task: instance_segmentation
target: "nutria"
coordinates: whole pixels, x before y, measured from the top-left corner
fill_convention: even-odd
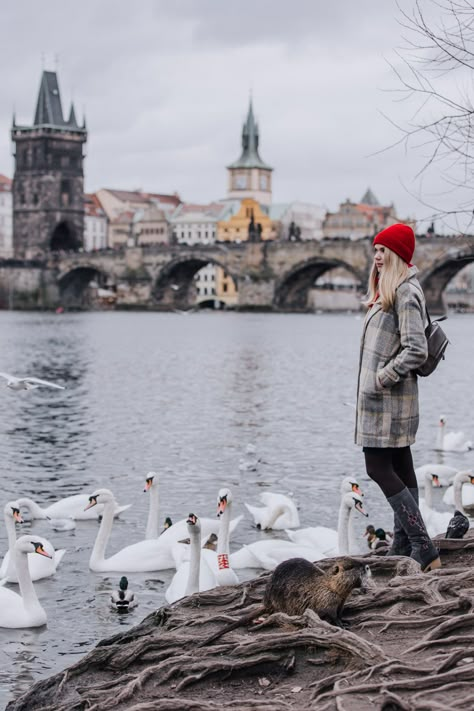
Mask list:
[[[263,614],[282,612],[292,616],[302,615],[306,609],[311,609],[323,619],[334,625],[343,626],[341,615],[346,600],[354,588],[360,588],[367,584],[371,574],[368,566],[348,557],[336,560],[329,570],[325,573],[314,564],[304,558],[293,558],[279,564],[273,572],[264,592],[263,604],[254,611],[243,616],[198,645],[208,644],[241,625],[251,621]]]

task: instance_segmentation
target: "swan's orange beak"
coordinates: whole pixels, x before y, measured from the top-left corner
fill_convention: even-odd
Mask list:
[[[227,498],[225,495],[224,497],[220,498],[218,502],[217,513],[217,517],[220,517],[224,512],[226,508],[227,504]]]
[[[363,496],[363,494],[358,483],[354,482],[351,486],[352,486],[352,491],[356,493],[361,496]]]
[[[48,558],[52,559],[52,557],[49,553],[45,551],[43,546],[44,545],[39,542],[37,542],[33,543],[33,544],[35,548],[35,552]]]
[[[153,483],[153,478],[147,478],[146,481],[145,485],[144,492],[148,492],[150,489]]]
[[[90,496],[89,498],[89,502],[84,509],[84,511],[85,511],[91,508],[96,505],[97,505],[97,497],[94,496]]]
[[[473,486],[474,484],[474,476],[470,476],[470,482]]]
[[[25,522],[24,521],[21,516],[19,509],[15,508],[12,508],[12,513],[13,517],[16,522],[21,524]]]
[[[441,484],[438,475],[433,474],[432,477],[432,486],[439,488],[441,488]]]

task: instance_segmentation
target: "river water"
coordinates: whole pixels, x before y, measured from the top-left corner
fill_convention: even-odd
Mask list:
[[[271,534],[256,531],[242,503],[257,502],[258,493],[266,490],[291,493],[299,507],[301,524],[337,526],[339,480],[348,473],[361,479],[371,523],[389,527],[389,512],[376,487],[365,477],[361,452],[353,443],[353,411],[344,401],[354,402],[362,318],[352,315],[286,315],[222,313],[103,313],[51,314],[0,312],[0,370],[21,375],[34,375],[67,385],[67,391],[43,389],[19,393],[0,387],[0,447],[3,504],[23,494],[43,504],[80,491],[90,493],[99,486],[112,489],[120,503],[133,503],[115,524],[108,554],[143,538],[149,498],[143,493],[144,475],[151,469],[160,475],[160,518],[179,520],[191,511],[202,516],[215,516],[217,490],[225,484],[232,489],[235,514],[247,514],[232,539],[231,549]],[[96,522],[80,522],[73,531],[53,532],[46,520],[18,525],[18,535],[32,531],[48,537],[56,548],[66,548],[66,554],[55,576],[35,584],[48,618],[48,627],[32,630],[0,630],[0,708],[39,679],[63,669],[91,649],[97,641],[137,622],[161,604],[173,571],[127,575],[140,605],[127,616],[118,616],[109,609],[107,591],[116,587],[121,574],[96,574],[89,571],[88,560],[97,528]],[[462,430],[474,440],[474,418],[471,393],[474,376],[474,315],[451,315],[445,328],[452,341],[446,360],[434,375],[420,382],[422,419],[415,451],[416,465],[436,460],[464,468],[474,467],[474,453],[437,455],[433,450],[440,413],[448,418],[447,430]],[[260,461],[255,472],[238,468],[248,444],[255,445]],[[365,519],[356,521],[356,537],[363,552]],[[1,554],[7,549],[4,525],[0,530]]]

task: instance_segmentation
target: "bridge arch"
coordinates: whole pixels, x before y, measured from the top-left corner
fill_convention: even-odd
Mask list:
[[[61,276],[58,280],[59,298],[60,305],[67,308],[79,309],[90,307],[91,303],[91,296],[88,290],[91,281],[95,281],[99,287],[105,288],[108,280],[108,276],[96,267],[91,265],[80,265],[82,266],[72,268]]]
[[[474,261],[474,250],[462,248],[449,248],[444,255],[433,264],[429,269],[424,271],[420,276],[420,280],[423,287],[428,307],[433,314],[446,313],[446,306],[443,295],[450,281],[465,267]]]
[[[212,264],[220,268],[237,283],[236,277],[218,261],[206,255],[193,254],[174,259],[164,266],[157,275],[152,290],[152,298],[156,305],[183,309],[194,305],[192,289],[194,282],[194,277],[205,265]]]
[[[308,306],[308,294],[317,279],[328,271],[337,268],[342,268],[351,273],[359,284],[365,284],[367,278],[366,274],[362,274],[350,264],[338,259],[319,256],[294,265],[288,272],[284,273],[275,285],[274,300],[274,308],[281,310],[306,310]]]

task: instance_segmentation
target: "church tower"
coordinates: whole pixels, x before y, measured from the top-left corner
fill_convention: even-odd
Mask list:
[[[84,221],[83,146],[88,138],[84,120],[82,127],[78,125],[72,103],[67,121],[63,116],[58,80],[55,72],[43,71],[33,124],[29,126],[17,125],[14,116],[10,135],[15,145],[15,169],[13,183],[13,244],[15,256],[21,258],[41,257],[50,250],[78,250],[83,244]]]
[[[228,197],[235,199],[252,198],[263,205],[270,205],[272,200],[272,168],[263,162],[259,155],[258,149],[259,143],[259,134],[258,125],[255,121],[253,110],[252,101],[250,100],[247,118],[242,131],[242,153],[239,159],[227,167],[229,175]]]

